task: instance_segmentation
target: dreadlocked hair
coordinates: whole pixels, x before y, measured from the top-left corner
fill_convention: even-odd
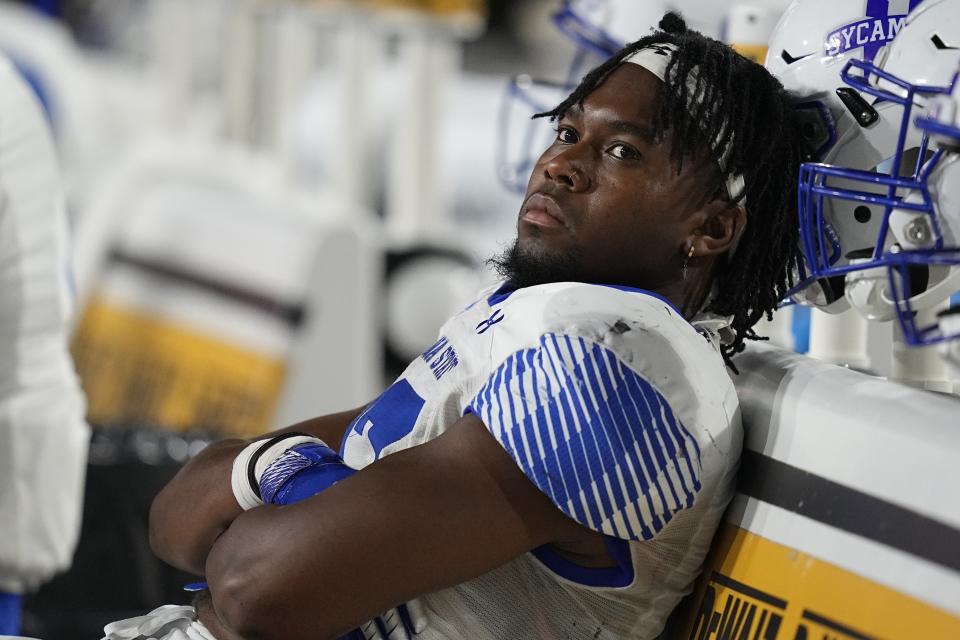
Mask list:
[[[752,328],[763,316],[769,318],[792,285],[800,257],[796,211],[798,170],[801,156],[797,123],[789,94],[766,69],[736,53],[730,46],[688,29],[680,15],[670,12],[663,17],[657,31],[629,45],[586,75],[570,96],[554,109],[534,116],[560,119],[573,105],[579,105],[629,56],[652,45],[670,43],[677,47],[666,69],[665,82],[652,126],[658,142],[671,135],[671,159],[681,167],[684,160],[706,150],[724,149],[724,158],[713,157],[721,169],[717,192],[735,202],[744,201],[748,220],[734,256],[719,260],[713,275],[715,292],[704,311],[732,317],[733,342],[722,346],[724,361],[736,373],[731,357],[745,349],[745,339],[762,340]],[[728,176],[742,175],[746,186],[742,194],[727,194],[724,185]]]

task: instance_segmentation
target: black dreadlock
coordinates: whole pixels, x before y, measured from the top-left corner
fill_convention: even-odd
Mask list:
[[[751,329],[763,316],[769,318],[792,284],[800,258],[796,212],[798,169],[801,157],[796,121],[789,94],[763,67],[741,56],[727,45],[688,29],[682,18],[673,12],[665,14],[657,31],[629,45],[586,75],[572,94],[555,109],[534,116],[560,119],[573,105],[580,105],[593,90],[630,55],[651,45],[669,43],[678,46],[666,71],[665,89],[660,92],[657,114],[652,125],[658,141],[671,132],[671,158],[681,166],[684,159],[710,148],[726,150],[718,193],[724,193],[722,185],[730,175],[742,175],[746,185],[745,193],[732,194],[734,202],[745,198],[748,220],[734,258],[719,262],[713,278],[718,290],[705,311],[733,317],[734,342],[721,348],[725,362],[736,372],[730,358],[744,349],[744,339],[763,340]],[[687,84],[693,70],[696,83]]]

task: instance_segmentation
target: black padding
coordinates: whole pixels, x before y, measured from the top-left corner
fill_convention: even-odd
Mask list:
[[[72,568],[49,583],[25,601],[23,635],[52,640],[88,640],[102,637],[103,626],[112,621],[144,614],[162,604],[188,604],[192,595],[182,591],[182,586],[198,578],[172,568],[156,558],[150,550],[148,538],[148,514],[151,501],[191,454],[200,450],[212,437],[208,434],[179,434],[156,429],[94,428],[85,491],[81,534]]]

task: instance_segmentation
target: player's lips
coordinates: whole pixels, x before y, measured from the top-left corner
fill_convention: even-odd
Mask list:
[[[561,229],[567,226],[560,207],[554,199],[548,195],[540,193],[533,193],[526,201],[521,212],[521,220],[529,224],[546,229]]]

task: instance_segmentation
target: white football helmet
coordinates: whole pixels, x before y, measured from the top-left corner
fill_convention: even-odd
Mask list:
[[[870,64],[902,28],[909,10],[920,4],[921,0],[795,0],[785,12],[771,37],[765,65],[797,99],[806,158],[834,165],[871,171],[890,159],[902,129],[903,111],[900,105],[875,102],[844,82],[840,72],[851,62]],[[829,200],[823,203],[824,217],[831,220],[828,267],[841,268],[848,264],[847,252],[874,246],[880,217],[864,203],[845,200]],[[832,313],[840,313],[849,308],[844,292],[844,272],[833,273],[821,268],[808,260],[791,297],[797,302]],[[920,136],[914,132],[904,143],[911,149],[919,146]],[[843,178],[834,175],[830,186],[843,186]],[[844,237],[846,244],[842,248],[834,242],[835,236]]]
[[[960,287],[960,270],[950,258],[960,247],[960,225],[955,212],[960,204],[960,155],[928,147],[925,131],[914,124],[915,116],[930,107],[932,99],[950,92],[960,57],[960,0],[928,0],[909,14],[898,36],[872,61],[849,59],[840,74],[846,84],[856,91],[866,108],[879,114],[874,124],[852,130],[872,144],[866,148],[881,155],[869,155],[827,154],[826,163],[806,163],[801,167],[799,207],[801,241],[807,267],[813,279],[844,277],[845,299],[868,320],[899,319],[906,343],[918,345],[943,340],[937,327],[917,327],[915,311],[939,304]],[[873,132],[882,124],[890,128],[879,137]]]
[[[534,114],[550,110],[564,100],[580,81],[584,74],[610,57],[627,44],[651,33],[667,10],[664,0],[564,0],[552,18],[555,25],[577,48],[565,79],[558,81],[534,79],[527,75],[518,75],[511,80],[506,91],[500,116],[497,159],[500,179],[507,188],[521,193],[525,191],[529,175],[537,158],[555,134],[551,123],[531,119]]]
[[[843,103],[833,92],[835,88],[843,86],[839,77],[840,70],[849,59],[862,59],[872,62],[883,47],[893,39],[902,27],[909,12],[923,0],[794,0],[785,11],[774,29],[769,42],[765,67],[789,89],[801,96],[824,95],[835,115],[843,110]]]

